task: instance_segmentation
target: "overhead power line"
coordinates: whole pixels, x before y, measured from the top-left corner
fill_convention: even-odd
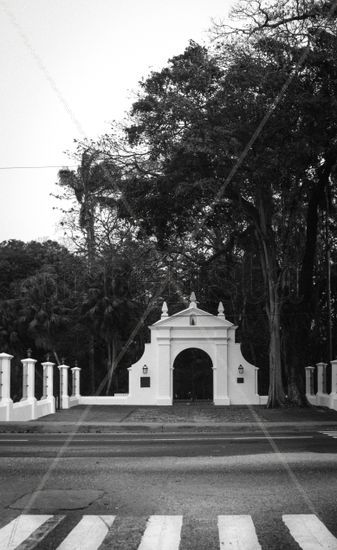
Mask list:
[[[30,166],[0,166],[0,170],[6,170],[25,169],[39,169],[58,168],[68,168],[77,167],[78,165],[73,164],[75,165],[50,165]]]

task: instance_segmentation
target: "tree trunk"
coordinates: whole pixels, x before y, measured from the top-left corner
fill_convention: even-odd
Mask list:
[[[312,316],[303,302],[297,304],[287,302],[283,304],[282,321],[284,344],[284,355],[285,371],[288,389],[287,392],[289,402],[297,406],[307,406],[308,404],[306,397],[305,378],[305,367],[310,364],[308,356],[309,337],[311,320]]]
[[[282,377],[281,351],[280,324],[280,304],[282,299],[280,282],[279,269],[276,254],[276,242],[275,235],[272,224],[272,208],[273,200],[271,189],[261,186],[258,189],[256,197],[256,205],[254,205],[242,197],[238,195],[235,189],[231,188],[227,191],[232,199],[238,200],[240,206],[244,209],[246,214],[251,220],[255,228],[256,236],[259,252],[259,256],[266,290],[265,303],[268,320],[269,330],[269,373],[270,373],[268,398],[267,407],[278,407],[284,405],[285,399]]]
[[[106,395],[109,395],[111,389],[113,377],[114,372],[117,366],[117,338],[113,335],[111,342],[108,345],[108,367],[107,378]]]
[[[330,173],[335,164],[336,150],[329,153],[318,171],[318,178],[311,191],[309,199],[306,220],[306,237],[303,257],[300,274],[297,301],[293,302],[289,300],[283,303],[282,320],[282,325],[284,329],[284,333],[286,352],[286,370],[288,389],[288,400],[296,405],[303,406],[308,405],[305,393],[305,367],[311,363],[311,359],[307,355],[311,323],[314,318],[316,306],[314,295],[314,273],[317,260],[317,239],[319,228],[319,209],[324,197],[325,190],[329,184]]]
[[[269,298],[268,317],[270,337],[269,350],[269,372],[270,376],[269,381],[269,387],[267,407],[270,408],[282,406],[285,402],[285,397],[282,378],[281,349],[280,328],[280,299],[278,295],[278,284],[273,285],[271,280],[269,286]]]
[[[280,320],[280,306],[282,297],[281,294],[279,268],[276,257],[276,247],[274,235],[271,223],[267,223],[269,213],[267,208],[262,206],[262,200],[261,202],[259,212],[260,223],[257,229],[257,235],[260,251],[260,258],[266,291],[266,307],[269,329],[269,386],[267,406],[269,408],[279,407],[285,405],[285,397],[283,385],[282,374]]]
[[[92,395],[94,395],[96,390],[95,389],[95,347],[94,336],[90,334],[89,345],[89,365],[90,377],[91,391]]]
[[[308,406],[308,402],[305,393],[305,384],[304,369],[299,367],[302,365],[296,365],[295,361],[293,361],[288,372],[288,400],[294,405],[302,407]]]

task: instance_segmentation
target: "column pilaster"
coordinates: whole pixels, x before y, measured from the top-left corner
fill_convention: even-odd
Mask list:
[[[213,366],[213,385],[214,405],[230,405],[230,399],[228,395],[228,343],[227,339],[221,342],[220,342],[215,345],[215,363]]]
[[[337,410],[337,360],[332,360],[331,363],[331,392],[329,397],[330,399],[330,408]]]
[[[51,410],[51,414],[55,413],[55,401],[53,383],[53,376],[54,368],[55,364],[51,362],[47,361],[47,362],[42,363],[43,371],[43,394],[42,399],[47,400],[50,404]]]
[[[59,371],[60,375],[60,409],[68,409],[70,400],[68,393],[68,374],[69,366],[63,364],[58,366]]]
[[[13,356],[6,353],[0,353],[0,420],[7,421],[11,420],[11,412],[13,404],[10,394],[11,366],[11,361],[13,358]]]

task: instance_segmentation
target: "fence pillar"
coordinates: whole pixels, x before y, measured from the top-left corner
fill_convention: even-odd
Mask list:
[[[58,367],[60,374],[60,409],[68,409],[69,407],[69,401],[70,399],[68,393],[68,372],[69,366],[63,364],[58,366]]]
[[[28,358],[21,360],[23,367],[22,398],[20,401],[26,403],[31,406],[29,415],[29,419],[33,420],[37,418],[37,411],[36,406],[37,400],[35,396],[35,365],[37,361],[29,356]],[[28,350],[29,355],[30,350]]]
[[[332,360],[331,363],[331,384],[330,403],[330,408],[337,410],[337,360]]]
[[[43,363],[42,362],[43,372],[43,391],[42,400],[49,400],[51,410],[50,414],[55,413],[55,401],[53,385],[53,369],[55,365],[54,363],[48,361]]]
[[[10,420],[12,406],[13,402],[10,396],[10,386],[11,364],[11,360],[13,356],[6,353],[0,353],[0,420],[6,421]]]
[[[326,405],[325,400],[326,400],[327,392],[326,375],[326,371],[327,363],[326,363],[321,362],[316,364],[317,368],[317,396],[318,400],[317,404],[320,405]]]
[[[21,360],[23,367],[23,380],[22,397],[21,401],[36,401],[35,394],[35,368],[36,360],[29,357],[28,358]]]
[[[315,367],[311,366],[309,366],[305,368],[306,374],[306,395],[307,399],[308,399],[313,396],[314,396],[314,375]]]
[[[80,374],[81,368],[77,367],[73,367],[72,369],[71,367],[72,375],[72,397],[76,397],[76,398],[80,397]]]
[[[327,364],[322,362],[316,364],[317,368],[317,393],[321,395],[326,393],[326,370]]]

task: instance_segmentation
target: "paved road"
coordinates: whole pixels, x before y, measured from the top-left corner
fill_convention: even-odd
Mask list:
[[[2,434],[0,445],[0,539],[0,548],[6,550],[26,540],[25,549],[48,550],[96,550],[103,540],[102,550],[212,550],[222,548],[249,550],[319,550],[337,550],[337,440],[334,433],[326,435],[317,432],[293,433],[275,433],[271,439],[259,439],[261,434],[218,434],[210,437],[204,434],[157,436],[142,435],[80,434],[70,441],[65,435],[17,434]]]
[[[191,434],[171,433],[162,435],[145,433],[141,434],[120,433],[114,434],[0,434],[0,456],[5,457],[31,456],[46,457],[80,457],[84,456],[97,457],[108,456],[112,457],[125,456],[129,457],[164,456],[226,456],[254,454],[273,452],[337,452],[337,431],[324,432],[316,431],[301,433],[287,432],[274,430],[264,433],[239,432],[210,434],[200,433]]]

